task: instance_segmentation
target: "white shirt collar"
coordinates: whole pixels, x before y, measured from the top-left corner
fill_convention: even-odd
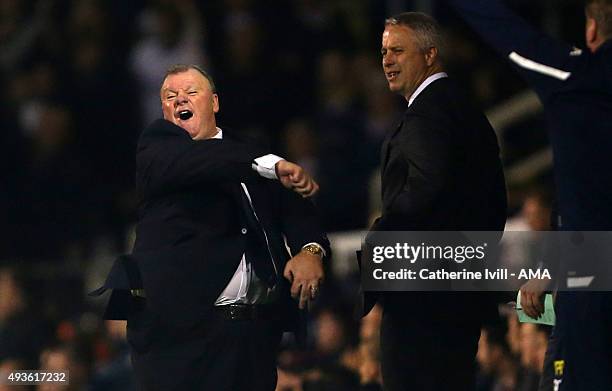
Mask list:
[[[218,127],[216,127],[217,131],[217,133],[213,136],[210,138],[215,139],[221,139],[223,138],[223,134],[221,129]]]
[[[444,72],[439,72],[432,75],[425,79],[413,93],[408,101],[408,106],[410,106],[419,94],[430,84],[436,80],[448,77],[448,75]]]

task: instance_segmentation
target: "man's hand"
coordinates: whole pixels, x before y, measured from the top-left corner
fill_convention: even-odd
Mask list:
[[[286,279],[292,283],[291,290],[291,295],[294,299],[299,300],[299,308],[302,309],[313,300],[317,297],[320,285],[323,282],[324,274],[321,257],[303,250],[288,261],[283,274]]]
[[[311,197],[317,193],[319,189],[319,186],[313,178],[300,166],[285,160],[281,160],[276,163],[275,169],[280,182],[287,188],[295,191],[305,197]]]
[[[526,315],[537,320],[544,311],[543,298],[546,291],[550,284],[550,280],[546,279],[534,279],[536,278],[530,280],[520,288],[521,300],[521,305]]]

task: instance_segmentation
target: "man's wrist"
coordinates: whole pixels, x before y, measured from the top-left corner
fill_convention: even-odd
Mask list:
[[[279,161],[284,160],[283,158],[273,154],[268,154],[255,159],[251,167],[261,176],[270,179],[279,179],[276,171],[276,166]]]

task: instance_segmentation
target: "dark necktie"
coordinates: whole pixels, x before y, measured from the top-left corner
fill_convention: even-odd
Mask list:
[[[277,277],[274,262],[266,233],[255,212],[252,205],[241,185],[239,187],[246,223],[249,231],[246,236],[247,240],[245,254],[247,262],[251,262],[255,273],[267,286],[272,287],[275,285]]]

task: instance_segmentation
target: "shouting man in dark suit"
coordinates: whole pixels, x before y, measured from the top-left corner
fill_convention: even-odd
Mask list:
[[[408,104],[402,123],[388,134],[382,148],[382,216],[373,224],[372,231],[488,231],[503,230],[506,214],[506,193],[496,136],[483,114],[468,105],[463,95],[450,82],[441,62],[441,40],[438,26],[431,17],[420,13],[403,13],[386,20],[382,41],[382,64],[390,90],[403,96]],[[488,294],[479,292],[383,292],[378,297],[384,308],[381,330],[382,371],[385,390],[471,390],[474,386],[474,362],[482,320],[496,309]]]
[[[304,307],[315,297],[323,278],[322,259],[328,250],[328,242],[318,223],[312,203],[306,199],[318,190],[316,182],[298,166],[241,141],[230,133],[217,127],[215,117],[219,109],[219,101],[211,77],[198,66],[178,64],[167,72],[160,91],[164,119],[154,122],[140,136],[137,153],[137,190],[140,197],[140,211],[133,254],[122,260],[124,267],[137,265],[138,278],[130,278],[127,313],[128,335],[137,382],[144,390],[274,390],[276,383],[276,355],[282,332],[296,325],[298,306],[292,296]],[[117,288],[110,277],[105,287]],[[121,301],[112,297],[109,307]]]

